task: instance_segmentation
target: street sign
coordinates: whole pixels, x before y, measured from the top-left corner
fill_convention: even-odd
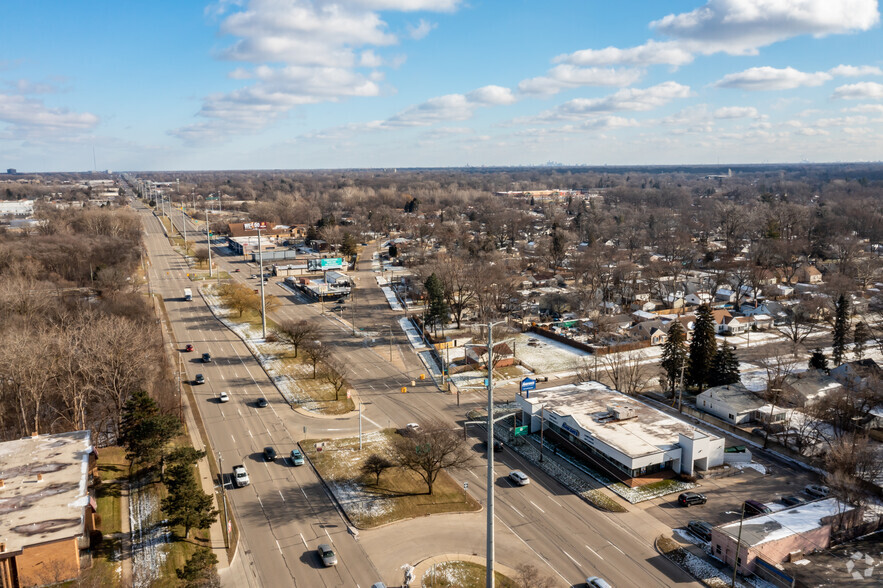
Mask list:
[[[535,390],[537,382],[535,379],[525,377],[521,382],[520,390],[524,392],[531,390]]]
[[[232,521],[228,520],[227,525],[227,532],[228,534],[232,533]]]
[[[514,435],[515,437],[527,435],[528,433],[528,426],[519,426],[514,428]]]

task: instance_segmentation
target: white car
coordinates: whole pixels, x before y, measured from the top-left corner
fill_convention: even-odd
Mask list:
[[[233,467],[233,482],[236,487],[240,487],[248,486],[250,482],[248,474],[246,469],[244,465],[237,465]]]
[[[408,431],[412,431],[416,432],[420,429],[420,425],[417,423],[409,423],[405,426]]]
[[[230,399],[228,394],[225,392],[221,392],[219,395],[218,400],[220,403],[224,403],[229,402]]]
[[[518,470],[514,470],[509,473],[509,479],[515,484],[519,486],[524,486],[530,484],[530,479],[522,471]]]

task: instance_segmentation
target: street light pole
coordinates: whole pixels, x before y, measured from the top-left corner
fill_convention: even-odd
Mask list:
[[[225,548],[229,548],[229,533],[230,523],[227,509],[226,488],[226,484],[224,481],[224,477],[222,463],[222,455],[220,451],[218,451],[218,455],[219,467],[222,485],[222,493],[224,506],[225,522],[224,537],[225,535]]]
[[[208,217],[208,207],[205,211],[206,217],[206,234],[208,254],[208,258],[210,277],[213,277],[213,272],[211,254],[211,242],[209,226]],[[220,274],[220,267],[219,272]]]
[[[261,230],[260,225],[257,227],[259,243],[259,276],[260,284],[261,306],[262,330],[262,335],[263,339],[266,339],[266,317],[265,306],[264,283],[264,276],[262,258],[262,249]]]
[[[493,427],[494,423],[493,402],[493,338],[492,333],[493,327],[506,321],[499,321],[495,323],[488,323],[488,357],[487,362],[488,376],[487,383],[488,397],[487,420],[488,447],[487,460],[487,533],[486,556],[486,588],[494,588],[495,581],[494,572],[495,557],[494,532],[494,443]]]

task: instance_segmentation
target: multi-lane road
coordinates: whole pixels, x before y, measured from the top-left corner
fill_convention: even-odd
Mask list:
[[[303,438],[350,436],[359,429],[358,415],[323,419],[291,410],[243,343],[215,319],[187,276],[189,269],[181,256],[172,249],[152,211],[141,207],[152,289],[163,297],[177,342],[194,346],[196,352],[183,355],[189,377],[202,372],[207,383],[193,388],[212,446],[228,475],[234,464],[245,463],[251,479],[250,486],[226,492],[241,531],[237,565],[245,567],[242,576],[252,586],[368,586],[380,580],[391,586],[402,581],[400,566],[443,553],[484,553],[484,513],[434,516],[352,534],[311,467],[293,467],[282,458]],[[528,561],[563,585],[579,585],[588,576],[601,575],[617,586],[650,586],[697,585],[689,576],[655,552],[652,539],[666,528],[638,508],[627,514],[600,513],[512,453],[504,451],[497,463],[497,562],[512,567]],[[365,404],[363,426],[366,431],[434,418],[460,422],[468,404],[481,404],[479,397],[459,408],[454,398],[440,392],[430,381],[419,383],[418,375],[425,370],[397,327],[398,314],[389,309],[369,270],[355,273],[358,280],[356,324],[373,335],[354,334],[351,324],[332,313],[322,314],[320,305],[306,303],[271,279],[265,287],[284,301],[273,317],[312,320],[319,328],[319,338],[347,363],[348,380]],[[258,271],[238,257],[225,256],[226,248],[214,247],[213,259],[223,270],[243,269],[230,275],[251,284],[248,276]],[[479,463],[474,469],[455,474],[480,501],[486,493],[484,466]],[[340,563],[332,568],[323,568],[314,551],[319,543],[332,543]],[[534,481],[526,487],[514,487],[505,480],[509,469],[524,469]],[[274,446],[281,456],[275,463],[263,462],[263,447]],[[194,301],[183,302],[183,289],[194,288]],[[203,365],[199,360],[203,352],[210,352],[214,361]],[[231,395],[229,404],[216,401],[221,390]],[[254,402],[262,397],[271,401],[267,408],[258,408]],[[410,393],[399,393],[404,384]]]

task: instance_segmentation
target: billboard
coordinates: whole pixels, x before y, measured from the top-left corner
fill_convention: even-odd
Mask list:
[[[308,260],[308,270],[318,270],[322,271],[344,269],[344,262],[343,258],[323,258],[321,259],[312,259]]]
[[[250,222],[243,224],[243,230],[267,230],[267,222]]]

